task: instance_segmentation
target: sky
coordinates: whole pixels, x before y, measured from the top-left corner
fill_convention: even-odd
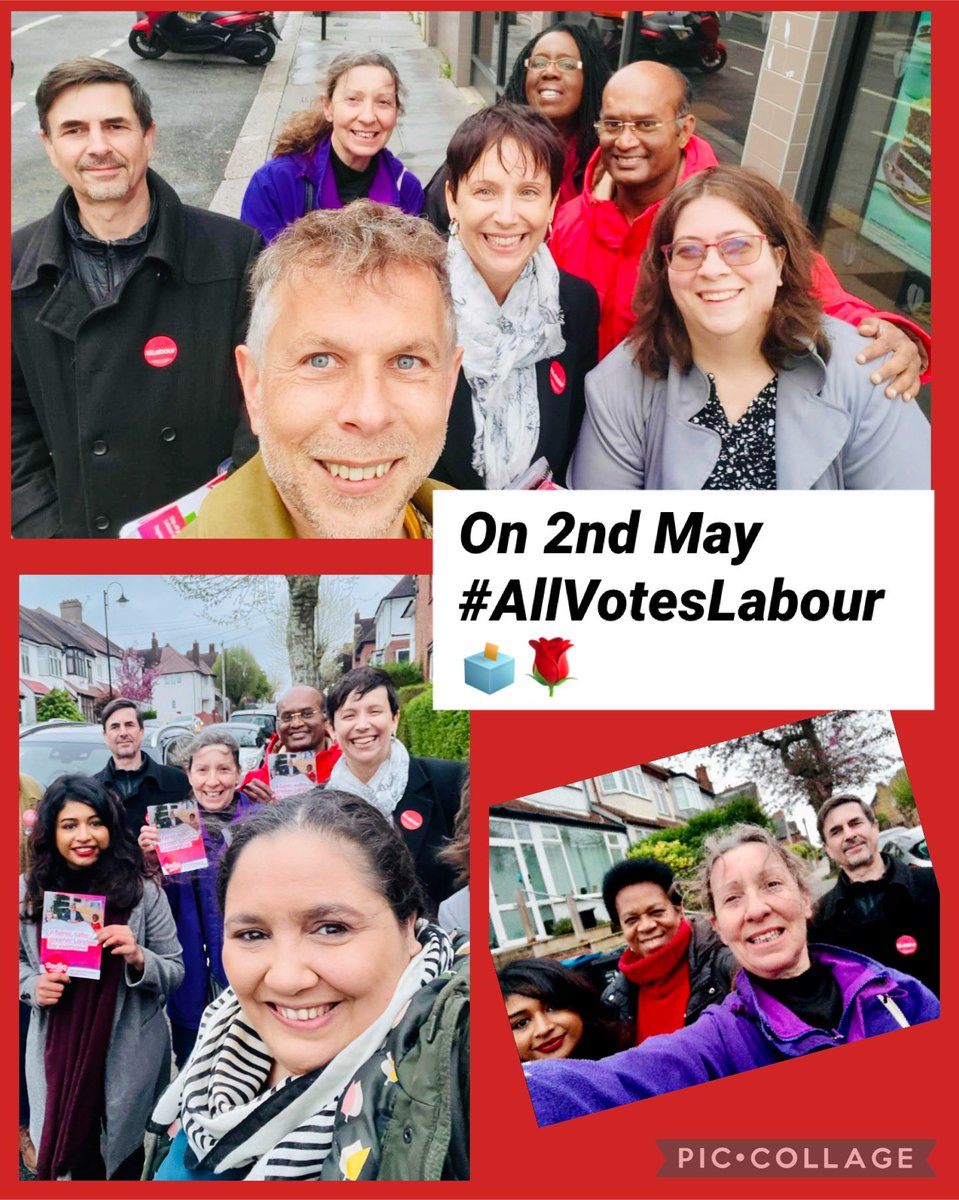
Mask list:
[[[182,598],[164,576],[114,574],[81,576],[42,575],[20,576],[20,603],[29,608],[42,608],[58,617],[60,600],[78,599],[83,606],[83,621],[101,633],[104,629],[103,591],[108,587],[108,613],[110,641],[122,647],[148,648],[154,632],[161,646],[167,642],[182,652],[189,650],[195,639],[205,651],[210,643],[247,647],[262,667],[284,687],[291,682],[286,657],[275,648],[274,619],[271,613],[253,612],[239,622],[213,621],[201,615],[201,602]],[[361,575],[345,577],[347,585],[340,607],[342,612],[338,642],[351,640],[355,609],[363,616],[372,616],[380,599],[398,582],[401,576]],[[287,591],[284,576],[272,576],[273,590],[285,613]],[[119,605],[120,588],[108,584],[120,583],[129,603]]]

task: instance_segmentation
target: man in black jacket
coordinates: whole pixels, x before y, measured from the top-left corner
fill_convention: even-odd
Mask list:
[[[111,761],[94,777],[117,794],[125,809],[127,824],[135,839],[146,822],[146,807],[158,804],[176,804],[192,794],[187,774],[179,768],[159,765],[141,749],[144,734],[143,717],[132,701],[121,697],[111,701],[105,706],[101,718],[105,740],[111,752]]]
[[[206,483],[231,454],[239,463],[253,451],[232,354],[247,332],[247,275],[261,244],[258,233],[236,220],[182,204],[170,186],[148,168],[156,135],[148,97],[132,74],[101,59],[77,58],[60,64],[46,75],[35,94],[43,144],[51,163],[68,184],[50,215],[14,233],[12,263],[12,519],[14,536],[117,536],[122,525]]]
[[[843,795],[831,797],[819,810],[817,822],[827,854],[840,868],[838,882],[819,902],[810,925],[810,940],[852,949],[918,979],[938,995],[940,989],[939,890],[932,868],[911,868],[878,852],[879,827],[870,808],[854,795]]]

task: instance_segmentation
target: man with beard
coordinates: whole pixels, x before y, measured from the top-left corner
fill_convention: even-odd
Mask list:
[[[146,822],[146,807],[161,804],[177,804],[193,794],[187,774],[179,768],[158,764],[141,749],[144,736],[143,717],[131,700],[121,697],[111,701],[105,706],[101,717],[104,739],[111,752],[111,760],[93,777],[115,792],[124,808],[128,826],[135,839]]]
[[[448,413],[461,362],[442,239],[426,222],[386,205],[359,199],[339,210],[316,210],[286,228],[257,261],[251,284],[253,300],[248,338],[235,352],[252,428],[259,439],[259,454],[207,495],[196,518],[180,532],[179,537],[352,538],[429,538],[433,482],[427,478],[444,445]]]
[[[912,868],[878,852],[879,828],[872,810],[854,795],[833,796],[821,807],[816,820],[827,854],[840,869],[837,884],[820,899],[810,925],[810,940],[851,949],[918,979],[938,995],[940,989],[939,890],[932,868]]]
[[[14,536],[65,537],[116,537],[124,523],[172,501],[209,481],[227,457],[241,462],[252,450],[232,353],[247,331],[247,274],[261,243],[257,233],[236,220],[182,204],[173,189],[149,167],[156,131],[149,98],[129,71],[98,58],[74,58],[51,69],[35,93],[42,142],[51,164],[68,184],[50,215],[14,233],[12,261],[12,520]]]
[[[270,786],[268,760],[269,754],[280,753],[296,754],[312,750],[316,755],[316,781],[318,785],[326,782],[334,764],[340,756],[340,748],[330,738],[327,725],[325,696],[317,689],[306,686],[294,686],[281,696],[277,705],[277,730],[266,747],[266,757],[262,767],[247,774],[240,784],[240,790],[259,803],[272,803],[275,798]]]

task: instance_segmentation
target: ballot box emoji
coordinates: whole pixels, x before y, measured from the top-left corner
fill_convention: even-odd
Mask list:
[[[496,644],[487,643],[484,651],[464,658],[465,683],[488,694],[492,694],[515,682],[515,661],[513,657],[500,651]]]

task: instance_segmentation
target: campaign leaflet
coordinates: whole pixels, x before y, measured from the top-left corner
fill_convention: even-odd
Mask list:
[[[316,751],[303,751],[296,753],[276,753],[268,755],[268,768],[270,780],[270,787],[277,800],[311,790],[317,786],[316,761]]]
[[[43,895],[43,907],[40,950],[40,962],[47,973],[66,973],[73,978],[100,979],[101,947],[96,933],[104,927],[105,896],[45,891]]]
[[[202,834],[198,806],[195,800],[186,799],[174,804],[161,804],[148,807],[148,822],[158,830],[157,855],[164,875],[172,875],[199,869],[208,865]]]

